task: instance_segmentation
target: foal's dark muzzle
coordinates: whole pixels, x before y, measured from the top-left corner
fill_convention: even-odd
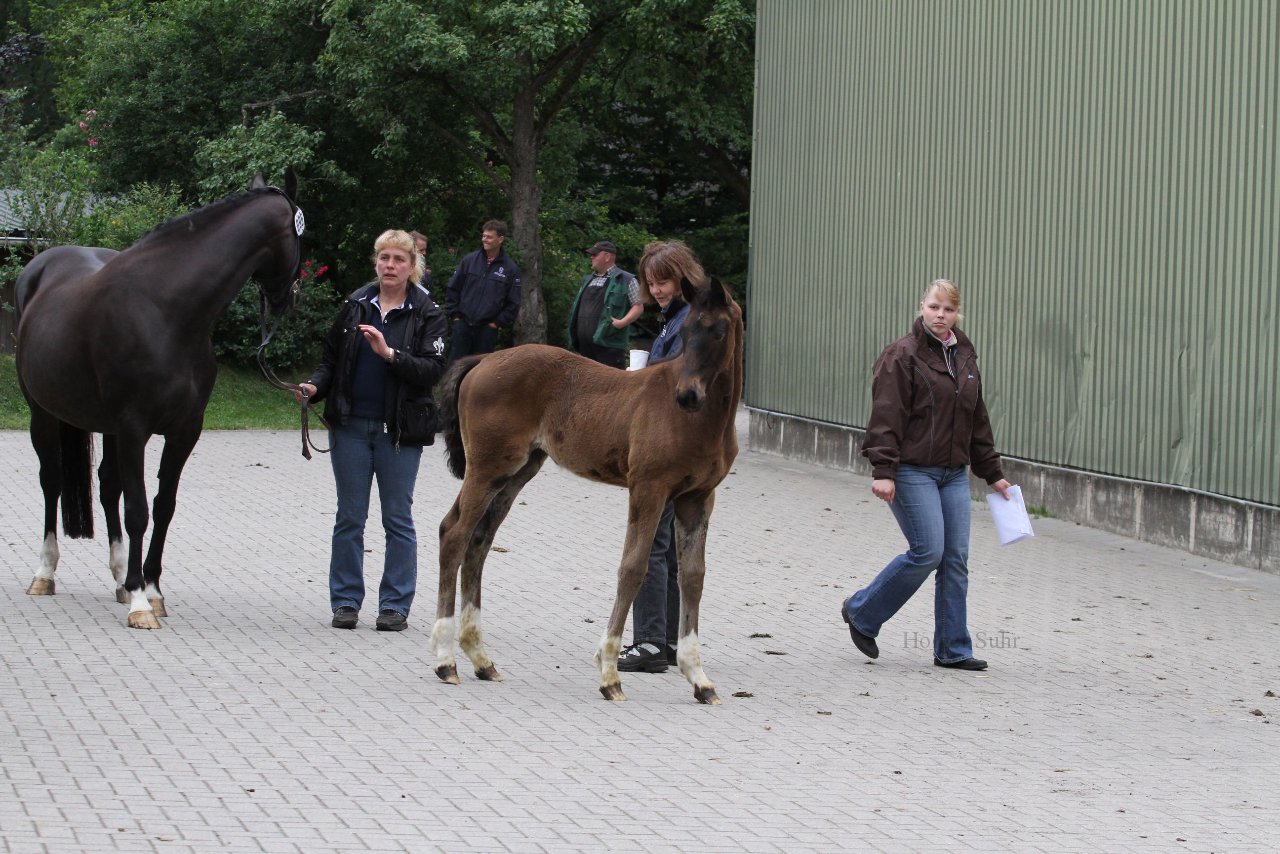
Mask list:
[[[676,396],[677,405],[685,412],[698,412],[705,401],[705,391],[697,384],[686,387],[677,387]]]

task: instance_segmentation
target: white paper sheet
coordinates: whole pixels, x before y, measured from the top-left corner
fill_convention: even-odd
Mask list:
[[[1001,545],[1008,545],[1034,536],[1029,515],[1019,486],[1014,485],[1008,488],[1009,500],[994,491],[986,496],[991,511],[997,534]]]

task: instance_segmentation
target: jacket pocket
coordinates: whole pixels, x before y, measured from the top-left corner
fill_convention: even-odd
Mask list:
[[[413,398],[406,398],[400,405],[397,422],[400,443],[414,445],[433,445],[436,432],[439,428],[438,417],[435,402],[430,395],[425,397]]]

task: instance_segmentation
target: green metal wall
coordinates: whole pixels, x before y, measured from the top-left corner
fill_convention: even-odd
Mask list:
[[[1280,505],[1280,423],[1276,383],[1280,359],[1280,137],[1280,4],[1273,0],[1134,2],[945,0],[759,0],[747,401],[753,407],[859,427],[867,422],[870,368],[883,345],[909,330],[924,284],[939,276],[955,278],[964,298],[962,327],[975,339],[999,449],[1012,456]]]

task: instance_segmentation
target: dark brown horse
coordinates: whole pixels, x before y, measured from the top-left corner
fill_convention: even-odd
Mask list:
[[[456,685],[455,638],[472,662],[480,679],[501,680],[485,650],[480,631],[481,582],[484,560],[515,498],[548,457],[579,476],[629,489],[627,529],[613,610],[594,659],[601,672],[600,691],[608,700],[624,700],[617,665],[626,618],[646,572],[649,553],[664,504],[674,500],[681,604],[677,661],[700,703],[720,702],[701,665],[697,640],[699,605],[703,589],[705,541],[716,490],[737,455],[735,416],[743,388],[743,315],[726,288],[716,280],[696,290],[685,280],[681,287],[691,308],[682,328],[683,352],[676,359],[635,372],[623,372],[555,347],[528,345],[457,363],[443,381],[443,430],[450,469],[465,482],[441,526],[438,616],[432,634],[437,676]],[[459,568],[462,573],[460,626],[454,618]]]
[[[17,282],[17,372],[31,411],[31,438],[40,460],[40,480],[46,504],[41,564],[27,592],[33,595],[53,595],[59,554],[56,527],[60,496],[65,535],[92,538],[91,433],[104,433],[99,483],[108,532],[110,570],[117,584],[117,601],[131,605],[126,623],[133,628],[160,628],[159,616],[167,616],[160,588],[161,560],[181,472],[198,439],[217,368],[211,344],[212,327],[247,280],[254,276],[273,315],[284,314],[295,301],[303,218],[292,199],[295,189],[290,171],[285,191],[266,186],[258,175],[248,191],[160,225],[124,251],[73,246],[56,247],[41,253],[27,265]],[[141,555],[148,516],[144,478],[144,445],[155,434],[165,437],[153,510],[154,522],[145,564]],[[119,503],[123,494],[128,550],[123,547]]]

